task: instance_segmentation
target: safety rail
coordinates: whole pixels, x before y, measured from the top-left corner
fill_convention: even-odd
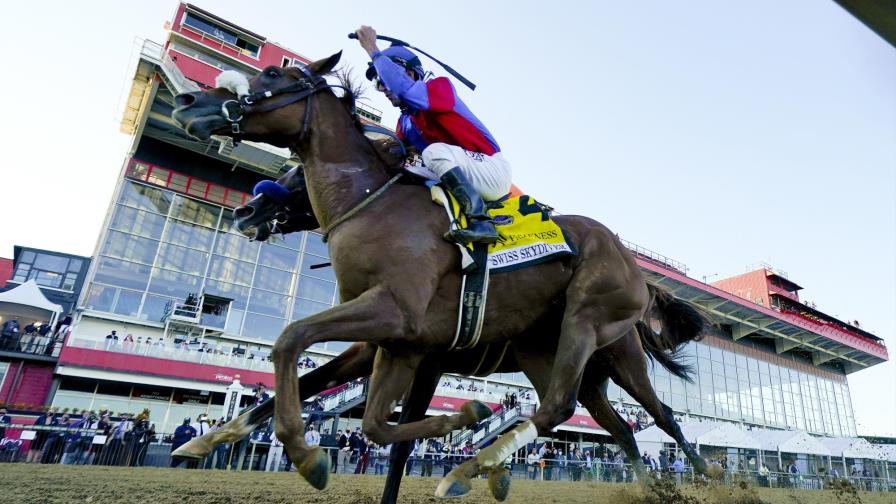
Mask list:
[[[14,333],[0,335],[0,352],[5,352],[30,355],[42,358],[58,358],[60,352],[62,347],[63,337],[60,335],[53,336],[52,334],[41,335],[37,332],[31,333],[18,332]]]
[[[269,356],[256,357],[253,353],[243,354],[238,354],[198,348],[185,348],[167,343],[141,343],[117,340],[99,340],[84,338],[70,338],[66,346],[134,355],[186,362],[219,366],[270,373],[274,372],[273,363],[269,360]],[[308,371],[313,367],[303,366],[298,366],[300,375]],[[313,357],[309,356],[316,365],[323,364]]]
[[[495,412],[487,419],[471,427],[464,430],[452,439],[455,444],[464,444],[469,440],[474,446],[478,446],[482,443],[504,432],[509,427],[515,424],[519,421],[530,417],[534,414],[535,408],[535,404],[517,404],[511,407],[502,406],[501,409]]]
[[[666,256],[628,241],[620,238],[620,240],[623,244],[625,246],[637,256],[678,272],[686,276],[689,269],[687,265],[679,261],[674,260]]]

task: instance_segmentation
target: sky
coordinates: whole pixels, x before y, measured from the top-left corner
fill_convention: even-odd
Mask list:
[[[561,211],[595,217],[626,239],[687,264],[691,278],[714,280],[741,273],[762,260],[773,265],[806,289],[800,295],[826,313],[854,321],[885,339],[896,359],[896,50],[832,1],[678,2],[488,2],[456,1],[436,11],[426,2],[286,2],[197,0],[199,6],[316,60],[343,49],[343,62],[359,75],[366,66],[366,54],[345,36],[363,23],[422,48],[456,69],[478,85],[476,92],[460,89],[461,96],[495,136],[512,165],[517,186]],[[39,16],[26,1],[4,6],[4,38],[12,46],[0,56],[8,78],[0,80],[4,119],[0,124],[0,216],[0,257],[11,257],[16,244],[91,256],[130,140],[118,131],[123,99],[131,80],[140,38],[165,41],[164,22],[173,16],[177,2],[87,1],[41,3]],[[896,436],[896,365],[892,361],[848,376],[859,433]],[[387,125],[398,116],[385,100],[370,90],[367,103],[385,111]],[[439,73],[439,69],[424,57],[423,64]]]

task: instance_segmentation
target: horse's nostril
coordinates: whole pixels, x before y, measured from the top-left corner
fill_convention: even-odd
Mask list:
[[[255,213],[255,209],[253,207],[246,205],[248,206],[241,206],[234,209],[233,212],[234,218],[238,220],[244,220],[250,217]]]
[[[175,96],[175,102],[178,107],[183,107],[192,105],[196,100],[196,96],[192,93],[182,93]]]

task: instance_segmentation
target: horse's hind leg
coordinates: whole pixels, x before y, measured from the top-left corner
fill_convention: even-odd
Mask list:
[[[330,361],[299,378],[302,401],[330,387],[361,377],[369,375],[372,370],[376,347],[369,344],[355,344]],[[193,439],[183,445],[172,453],[173,457],[200,459],[208,456],[216,445],[223,443],[231,443],[243,438],[250,433],[259,425],[273,415],[276,402],[276,396],[260,405],[252,408],[226,423],[222,428]]]
[[[654,419],[656,425],[674,439],[678,445],[684,452],[697,472],[709,475],[709,467],[706,462],[685,438],[678,424],[675,420],[672,409],[660,401],[656,395],[651,383],[647,370],[647,358],[638,338],[627,338],[625,344],[614,345],[614,358],[606,360],[610,367],[610,372],[615,382],[633,397]]]
[[[394,403],[404,395],[413,380],[432,378],[437,381],[441,373],[438,365],[429,360],[423,365],[418,365],[417,361],[404,357],[396,357],[387,350],[381,348],[377,354],[365,409],[362,430],[374,443],[383,444],[427,438],[444,436],[453,431],[486,418],[493,413],[487,405],[478,401],[471,401],[464,404],[460,413],[451,415],[440,415],[413,422],[393,425],[387,422],[394,409]]]
[[[648,472],[640,457],[637,444],[630,428],[611,405],[606,394],[608,381],[607,374],[604,370],[606,365],[597,353],[589,362],[586,368],[578,399],[600,426],[604,428],[621,447],[630,461],[639,481],[646,482],[650,481]]]

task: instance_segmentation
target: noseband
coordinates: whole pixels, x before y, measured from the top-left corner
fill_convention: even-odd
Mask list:
[[[305,109],[302,128],[298,141],[302,142],[306,136],[310,120],[311,98],[314,94],[325,89],[336,88],[347,89],[343,86],[330,84],[321,76],[307,76],[295,82],[278,89],[269,90],[265,89],[257,90],[242,96],[235,100],[226,100],[221,107],[222,116],[230,123],[233,142],[238,145],[242,138],[242,123],[247,115],[271,111],[307,99],[308,103]],[[275,100],[271,99],[288,94],[283,99]]]

